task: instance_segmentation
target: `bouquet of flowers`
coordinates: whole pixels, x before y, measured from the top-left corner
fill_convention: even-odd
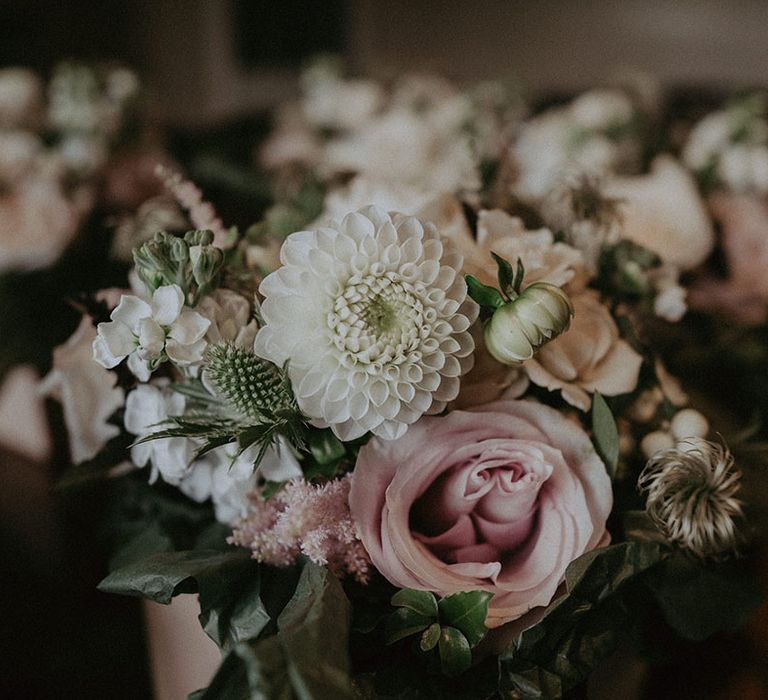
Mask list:
[[[69,484],[97,476],[115,477],[119,497],[109,519],[120,545],[101,589],[166,603],[182,592],[199,594],[201,625],[223,651],[221,669],[197,698],[564,697],[618,647],[632,642],[641,648],[660,627],[693,640],[739,625],[760,597],[745,571],[749,531],[738,457],[744,437],[723,430],[720,436],[665,366],[655,330],[685,314],[687,274],[711,255],[715,231],[692,174],[671,155],[646,154],[653,109],[628,90],[598,90],[523,122],[523,111],[486,85],[486,102],[437,80],[405,81],[390,91],[370,81],[351,81],[326,68],[308,74],[303,99],[263,148],[284,196],[246,233],[225,226],[192,183],[166,171],[161,174],[185,213],[180,226],[168,225],[134,249],[129,289],[109,289],[91,300],[76,335],[57,350],[47,384],[62,402],[73,461]]]

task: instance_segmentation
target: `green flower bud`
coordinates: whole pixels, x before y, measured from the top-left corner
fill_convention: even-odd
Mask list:
[[[568,295],[557,286],[539,281],[531,285],[521,292],[519,296],[497,309],[486,326],[484,334],[486,347],[492,356],[501,363],[512,365],[530,359],[539,348],[569,328],[573,308]]]
[[[207,230],[195,230],[189,231],[185,234],[184,239],[190,246],[202,245],[207,246],[213,244],[214,236],[211,231],[206,229]]]
[[[183,240],[179,238],[174,238],[170,246],[170,257],[174,262],[181,263],[185,262],[189,257],[189,249],[187,243]]]
[[[220,249],[210,245],[197,245],[189,248],[190,260],[192,264],[192,274],[195,281],[200,288],[210,285],[220,270],[224,260],[224,254]]]

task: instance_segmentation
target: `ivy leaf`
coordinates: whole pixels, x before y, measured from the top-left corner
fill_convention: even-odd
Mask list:
[[[661,544],[646,542],[626,542],[590,551],[572,562],[566,571],[566,593],[551,604],[540,621],[522,632],[499,657],[500,687],[502,694],[516,692],[523,697],[560,697],[586,677],[588,673],[616,648],[634,616],[631,607],[632,591],[643,582],[639,577],[658,565],[667,550]]]
[[[330,698],[348,700],[353,698],[348,651],[348,635],[350,615],[350,605],[338,580],[323,567],[308,563],[304,567],[294,593],[279,616],[275,635],[234,646],[202,696],[202,700],[233,700],[241,698],[273,698],[277,700],[312,700],[316,698]]]
[[[450,677],[458,676],[470,667],[472,659],[469,643],[464,635],[458,629],[451,627],[443,627],[440,636],[438,645],[442,671],[446,675]]]
[[[420,642],[420,647],[423,652],[427,652],[433,649],[438,643],[441,636],[441,626],[437,623],[432,623],[423,633]]]
[[[384,633],[386,645],[390,645],[404,638],[423,631],[434,621],[434,618],[421,615],[409,608],[402,607],[395,611],[386,617],[384,621]]]
[[[491,255],[496,263],[498,268],[497,274],[500,290],[508,297],[515,294],[516,274],[510,263],[495,253],[491,251]]]
[[[478,279],[471,275],[465,275],[465,279],[468,287],[468,295],[477,303],[482,307],[486,307],[492,309],[496,309],[504,305],[505,300],[497,289],[483,284]]]
[[[271,620],[261,601],[259,565],[250,558],[245,550],[224,552],[212,550],[197,550],[181,552],[162,552],[129,564],[110,573],[98,586],[99,590],[112,593],[141,596],[158,603],[167,604],[178,594],[198,592],[201,610],[199,619],[208,636],[221,647],[257,636]]]
[[[659,604],[666,621],[684,638],[696,641],[703,640],[720,630],[732,631],[740,627],[755,607],[763,600],[764,596],[756,582],[734,562],[705,565],[679,553],[667,560],[650,575],[647,583]]]
[[[618,462],[619,450],[619,439],[617,426],[611,410],[605,400],[599,392],[594,392],[592,406],[592,437],[596,450],[605,464],[610,477],[614,476]]]
[[[452,594],[441,599],[438,604],[441,622],[456,628],[462,633],[472,647],[476,646],[486,634],[485,620],[487,616],[489,602],[493,594],[483,591],[472,591]]]
[[[392,606],[409,608],[420,615],[427,617],[437,618],[438,614],[438,604],[433,593],[426,591],[406,588],[398,591],[392,597],[391,602]]]

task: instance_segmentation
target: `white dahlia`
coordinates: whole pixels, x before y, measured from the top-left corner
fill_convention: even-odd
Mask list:
[[[373,206],[348,214],[340,223],[290,235],[281,249],[282,267],[264,279],[259,290],[266,298],[261,310],[265,323],[256,337],[255,353],[287,369],[300,408],[318,427],[330,427],[343,440],[355,439],[369,431],[388,440],[397,438],[425,412],[437,413],[458,395],[460,377],[471,367],[474,344],[469,329],[477,314],[477,306],[468,298],[459,255],[446,252],[434,226],[403,215],[389,215]]]

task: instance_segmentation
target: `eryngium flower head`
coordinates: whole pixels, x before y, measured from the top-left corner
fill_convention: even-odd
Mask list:
[[[386,214],[382,209],[371,207],[347,215],[341,222],[313,231],[302,231],[288,236],[281,251],[282,267],[264,279],[259,290],[266,298],[261,310],[266,325],[257,333],[255,353],[287,369],[300,408],[318,427],[330,427],[343,441],[357,438],[369,431],[388,440],[397,438],[425,412],[437,413],[458,395],[460,376],[471,368],[474,344],[468,328],[477,315],[477,306],[467,296],[466,284],[460,274],[461,256],[446,253],[434,227],[408,216]]]
[[[742,506],[736,495],[740,486],[741,472],[735,467],[733,455],[722,445],[701,439],[693,438],[680,442],[676,448],[659,451],[649,460],[639,478],[638,486],[646,495],[646,511],[668,540],[690,551],[699,558],[720,559],[735,549],[738,542],[737,520],[742,516]]]

